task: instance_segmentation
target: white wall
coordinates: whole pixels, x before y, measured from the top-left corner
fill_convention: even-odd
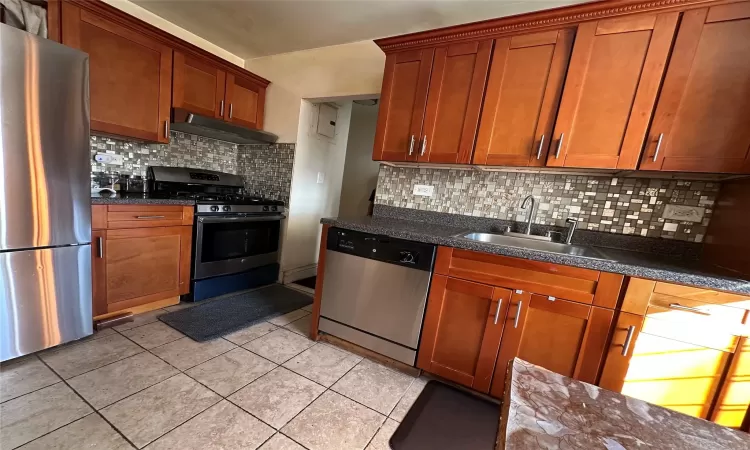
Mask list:
[[[379,163],[372,160],[372,153],[375,135],[378,110],[378,106],[365,106],[354,103],[352,109],[348,140],[346,147],[346,154],[338,216],[362,216],[368,213],[370,194],[376,185],[379,168]]]
[[[106,3],[131,15],[198,47],[240,67],[244,67],[244,60],[241,58],[206,40],[184,29],[127,0],[102,0]]]
[[[315,107],[309,100],[332,99],[336,97],[372,97],[380,94],[385,58],[381,50],[370,40],[353,43],[246,60],[245,68],[271,81],[266,94],[264,129],[279,135],[279,142],[296,143],[295,158],[288,215],[282,246],[281,266],[284,272],[306,267],[313,267],[317,262],[321,226],[319,222],[322,217],[337,215],[344,160],[343,146],[325,147],[310,136],[309,130]],[[326,181],[321,186],[316,182],[319,171],[326,172]],[[340,117],[337,122],[337,133],[342,133],[343,123]],[[332,173],[341,171],[340,175],[333,177]],[[345,145],[345,136],[338,144]],[[344,114],[345,105],[338,112]]]

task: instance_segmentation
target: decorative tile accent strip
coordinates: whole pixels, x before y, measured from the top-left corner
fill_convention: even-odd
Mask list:
[[[244,177],[246,191],[252,195],[257,195],[282,201],[288,206],[289,202],[292,172],[294,163],[295,149],[295,144],[257,144],[253,145],[239,145],[238,166],[238,173]]]
[[[520,208],[523,197],[533,195],[538,201],[538,210],[534,222],[539,224],[563,226],[567,217],[577,217],[581,229],[623,234],[676,239],[702,243],[711,217],[713,205],[718,194],[720,183],[716,182],[572,175],[493,172],[459,169],[400,168],[381,165],[376,196],[376,204],[429,211],[442,212],[517,221],[525,220],[527,211]],[[413,191],[415,184],[432,185],[436,187],[432,197],[414,196]],[[670,219],[664,219],[665,207],[672,204],[667,215]]]
[[[169,144],[161,144],[132,141],[108,137],[91,135],[91,142],[92,172],[116,173],[146,176],[147,167],[151,165],[157,165],[181,167],[191,167],[237,174],[237,165],[238,145],[194,135],[172,131]],[[121,166],[97,163],[93,159],[97,152],[122,155],[125,163]]]

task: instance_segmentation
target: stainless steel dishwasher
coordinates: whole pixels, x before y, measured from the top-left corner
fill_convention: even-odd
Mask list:
[[[410,365],[414,366],[436,250],[434,245],[409,241],[331,227],[328,232],[319,329],[325,332]]]

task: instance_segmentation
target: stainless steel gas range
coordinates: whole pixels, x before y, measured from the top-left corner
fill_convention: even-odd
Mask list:
[[[155,166],[148,169],[149,195],[154,198],[187,198],[196,200],[190,299],[195,301],[276,282],[279,274],[279,246],[281,222],[284,218],[284,202],[244,195],[244,183],[241,176],[201,169]]]

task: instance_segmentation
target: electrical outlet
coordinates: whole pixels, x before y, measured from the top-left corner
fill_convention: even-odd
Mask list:
[[[97,153],[94,158],[97,162],[104,164],[117,165],[124,165],[124,159],[122,155],[103,153]]]
[[[428,185],[415,185],[414,188],[413,193],[414,195],[432,197],[434,192],[434,186]]]

